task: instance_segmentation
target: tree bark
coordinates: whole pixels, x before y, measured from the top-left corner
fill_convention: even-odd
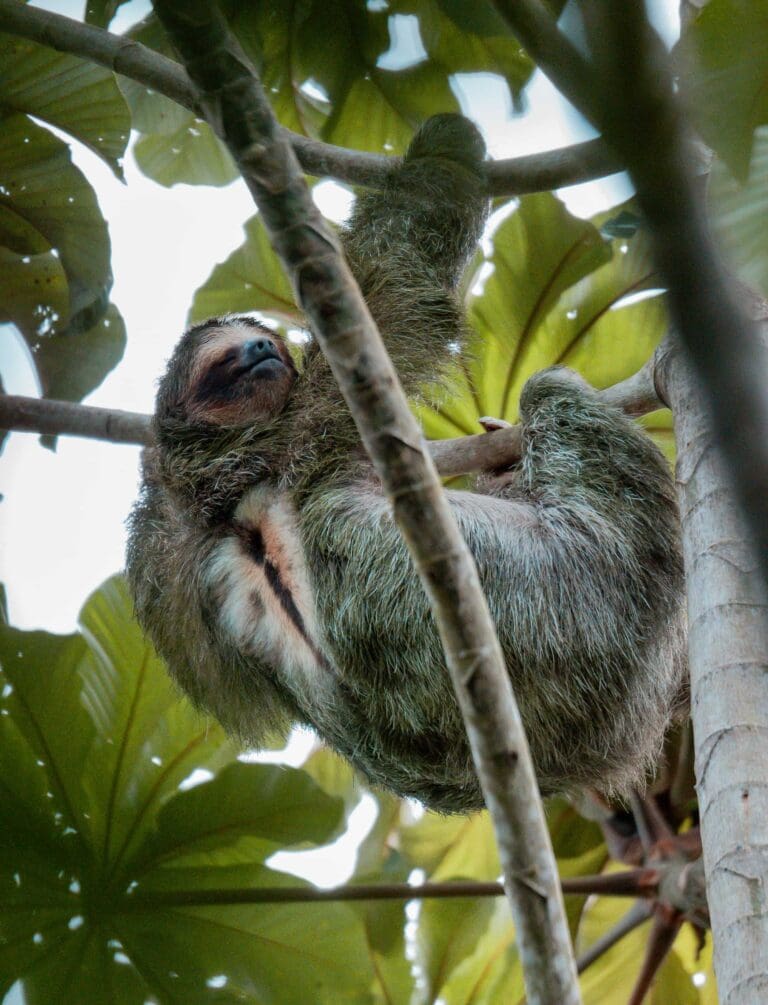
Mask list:
[[[700,821],[719,994],[722,1005],[763,1005],[768,999],[768,679],[768,623],[764,582],[745,520],[733,490],[731,478],[715,436],[706,399],[679,351],[661,353],[656,373],[663,395],[674,411],[678,483],[688,591],[691,710],[694,730]],[[768,385],[768,371],[759,376]]]

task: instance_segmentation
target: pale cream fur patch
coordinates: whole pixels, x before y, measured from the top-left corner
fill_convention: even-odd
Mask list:
[[[310,584],[294,511],[288,499],[268,490],[254,489],[243,498],[235,513],[234,521],[246,530],[259,530],[264,544],[264,563],[257,562],[244,547],[241,536],[232,533],[214,549],[206,570],[206,580],[218,597],[220,623],[238,647],[265,662],[294,689],[307,696],[314,694],[321,702],[329,670],[321,655],[322,641],[319,636],[314,598]],[[283,588],[288,591],[303,624],[303,633],[286,610],[267,575],[266,563],[271,563],[278,575]]]

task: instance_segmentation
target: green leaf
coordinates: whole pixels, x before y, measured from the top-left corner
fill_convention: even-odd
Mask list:
[[[457,962],[441,990],[440,999],[448,1005],[496,1005],[500,1002],[519,1003],[525,1001],[522,967],[516,945],[514,927],[511,920],[509,906],[505,898],[497,898],[491,901],[492,911],[490,918],[479,938],[473,952]]]
[[[358,918],[346,904],[261,904],[233,907],[194,907],[130,913],[120,918],[119,933],[126,952],[154,994],[165,1003],[213,1002],[294,1005],[298,1002],[355,1003],[369,1001],[368,992],[373,977],[367,945]],[[237,884],[244,888],[274,886],[309,887],[306,883],[259,866],[249,866],[238,873]],[[168,889],[178,879],[178,890],[191,888],[183,870],[168,870]]]
[[[36,366],[46,396],[57,399],[78,401],[99,385],[105,377],[122,359],[126,343],[125,324],[117,308],[111,303],[105,315],[90,329],[69,335],[49,335],[30,340]]]
[[[359,802],[361,797],[367,790],[363,780],[347,761],[326,746],[319,746],[302,765],[302,770],[306,773],[328,794],[343,800],[347,815]]]
[[[469,280],[469,321],[475,333],[468,355],[457,362],[454,391],[437,413],[424,410],[420,413],[431,438],[478,432],[477,420],[482,414],[514,419],[518,392],[527,376],[542,365],[548,354],[542,351],[538,337],[541,324],[562,293],[610,257],[610,248],[592,224],[572,217],[554,196],[544,193],[523,198],[515,212],[501,223],[493,236],[493,255],[482,263],[474,279]],[[473,293],[474,284],[482,285],[482,293]]]
[[[301,326],[304,322],[303,314],[295,303],[290,285],[280,262],[272,248],[268,236],[259,216],[255,215],[244,225],[245,241],[224,262],[217,265],[209,278],[196,292],[188,317],[190,324],[209,318],[229,313],[260,311],[293,326]]]
[[[87,146],[106,162],[118,178],[122,178],[121,159],[125,151],[131,127],[130,114],[111,71],[96,64],[19,37],[0,33],[0,105],[8,112],[26,113],[63,130]]]
[[[80,633],[62,637],[4,627],[0,633],[0,906],[0,990],[22,978],[27,1001],[48,1005],[58,1001],[145,1002],[149,996],[171,1002],[242,1001],[366,1001],[373,977],[362,925],[352,910],[340,905],[272,905],[171,908],[162,898],[170,892],[191,895],[213,888],[300,884],[258,865],[260,858],[284,844],[323,840],[334,834],[343,804],[324,794],[304,772],[239,762],[219,726],[203,720],[177,693],[131,616],[131,604],[123,580],[115,577],[92,596],[82,611]],[[125,904],[126,890],[150,892],[155,899],[140,908]],[[187,790],[198,768],[204,768],[211,780]]]
[[[764,297],[768,297],[768,243],[766,239],[768,224],[768,126],[757,129],[749,177],[745,182],[736,181],[719,160],[714,161],[708,190],[715,233],[739,276],[747,286],[760,290]]]
[[[0,321],[14,323],[24,335],[31,348],[35,345],[39,338],[38,331],[44,332],[51,325],[67,318],[69,309],[69,289],[63,265],[60,259],[48,250],[38,254],[28,251],[21,254],[0,245]],[[12,214],[6,207],[0,206],[0,240],[9,238],[7,226]]]
[[[427,1000],[432,1001],[440,996],[443,987],[454,969],[473,952],[481,933],[489,923],[494,909],[493,898],[457,898],[424,901],[420,912],[417,942],[417,962],[427,984]]]
[[[207,124],[197,119],[192,113],[188,113],[180,127],[173,133],[154,134],[141,137],[135,144],[133,151],[137,164],[143,173],[160,184],[169,187],[177,184],[226,186],[239,177],[238,169],[224,145],[220,142]]]
[[[517,98],[533,72],[534,64],[511,33],[493,5],[488,3],[462,4],[460,0],[411,0],[398,5],[399,9],[407,9],[418,17],[420,36],[431,61],[448,77],[457,73],[497,73],[506,80],[514,97]]]
[[[468,349],[449,376],[451,390],[438,407],[418,409],[428,437],[443,438],[479,431],[478,417],[491,414],[515,422],[519,393],[530,375],[550,365],[563,364],[580,371],[594,386],[605,387],[633,374],[645,362],[666,331],[666,317],[660,296],[652,294],[658,285],[644,231],[606,243],[600,236],[600,229],[618,213],[602,214],[590,223],[572,217],[554,196],[545,193],[520,199],[519,208],[501,224],[493,236],[493,253],[479,265],[474,277],[467,282],[470,321],[474,330]],[[660,442],[670,439],[671,422],[668,412],[659,424]]]
[[[24,265],[23,256],[44,255],[58,260],[43,270],[43,260],[31,270],[28,282],[18,281],[22,291],[3,300],[2,319],[16,322],[28,337],[46,332],[72,333],[90,328],[106,310],[111,282],[109,237],[93,191],[81,173],[71,162],[68,146],[21,114],[9,114],[2,119],[3,143],[0,147],[0,233],[7,247],[6,258],[21,254],[23,259],[14,268]],[[34,319],[29,318],[30,285],[36,290],[38,309]],[[68,285],[68,306],[62,303],[62,276],[62,269]],[[47,292],[49,286],[53,292],[50,301]]]
[[[28,344],[44,395],[77,401],[94,389],[122,358],[126,339],[123,321],[116,308],[108,303],[112,281],[109,237],[93,191],[81,172],[71,163],[69,147],[23,114],[10,114],[0,122],[4,141],[0,146],[0,321],[15,323]]]
[[[223,186],[231,183],[240,174],[225,146],[215,135],[209,126],[192,112],[151,89],[125,77],[118,77],[119,85],[131,111],[132,127],[143,134],[134,145],[133,153],[140,170],[153,180],[167,187],[180,183]],[[154,16],[149,16],[127,33],[131,38],[171,58],[176,58],[165,35]]]
[[[508,31],[488,33],[488,18],[500,23],[487,5],[473,32],[463,31],[435,0],[400,0],[385,7],[348,0],[304,0],[287,8],[276,0],[256,5],[246,5],[230,0],[222,6],[233,30],[259,70],[275,114],[286,128],[340,145],[379,152],[402,152],[417,125],[433,113],[459,109],[451,86],[456,73],[496,72],[505,76],[515,96],[531,75],[534,66]],[[141,167],[166,184],[181,179],[180,164],[187,149],[184,132],[194,123],[160,97],[130,84],[123,87],[134,113],[134,126],[147,134],[136,147]],[[210,149],[199,143],[189,153],[196,163],[188,168],[185,179],[219,182],[221,168],[213,139]],[[390,68],[386,56],[402,39],[403,32],[416,36],[427,55],[399,68]],[[152,16],[130,32],[131,36],[171,56],[168,45]],[[183,152],[173,156],[172,146]]]
[[[354,906],[363,923],[376,975],[374,998],[376,1005],[391,1005],[395,1002],[411,1002],[414,996],[415,980],[406,945],[406,901],[371,900],[358,902]],[[394,846],[400,840],[398,831],[403,801],[386,793],[374,791],[368,795],[376,801],[378,807],[377,820],[359,847],[352,883],[401,883],[407,881],[410,871],[408,863]]]
[[[763,0],[711,0],[699,12],[684,34],[678,49],[679,60],[687,72],[682,75],[683,87],[696,124],[704,139],[723,158],[737,178],[744,180],[748,171],[755,127],[768,122],[768,8]]]
[[[486,811],[466,817],[458,816],[443,817],[427,811],[417,823],[402,828],[400,835],[400,848],[413,867],[423,869],[431,880],[443,880],[461,877],[484,881],[497,879],[501,871],[492,824]]]
[[[155,830],[137,856],[137,861],[142,871],[158,863],[180,864],[216,849],[227,848],[247,837],[250,861],[262,861],[276,850],[312,842],[318,844],[334,837],[343,812],[343,802],[326,794],[305,772],[284,767],[242,763],[228,765],[215,779],[178,794],[158,813]]]
[[[87,0],[84,18],[87,23],[103,28],[107,28],[114,17],[118,9],[131,0]]]

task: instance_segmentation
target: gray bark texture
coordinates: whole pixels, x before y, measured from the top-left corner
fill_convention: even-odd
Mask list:
[[[696,752],[696,773],[709,907],[714,943],[714,961],[721,1005],[764,1005],[768,1000],[768,621],[763,579],[748,529],[715,437],[705,397],[679,352],[661,360],[660,373],[664,394],[674,411],[677,454],[677,476],[688,587],[691,706]]]

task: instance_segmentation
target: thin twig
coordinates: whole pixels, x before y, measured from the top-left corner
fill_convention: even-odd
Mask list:
[[[619,922],[597,940],[582,954],[577,958],[577,969],[580,974],[616,944],[625,936],[645,922],[652,915],[652,907],[648,903],[641,901],[634,904]]]
[[[125,907],[131,909],[142,909],[160,906],[177,906],[228,905],[270,903],[297,903],[474,898],[505,896],[504,886],[499,882],[458,881],[428,882],[415,886],[404,883],[383,883],[347,885],[329,889],[319,889],[312,887],[259,887],[172,891],[138,889],[125,898]],[[638,896],[645,898],[652,896],[654,892],[646,879],[651,870],[629,870],[620,873],[566,878],[560,884],[564,895],[596,895],[617,897]]]
[[[0,0],[0,29],[64,52],[90,60],[142,84],[202,117],[195,90],[185,69],[177,62],[136,41],[49,11],[26,5],[15,0]],[[493,162],[488,165],[488,193],[494,196],[508,196],[553,189],[605,176],[622,169],[617,157],[598,139],[556,150]],[[400,158],[342,148],[283,129],[305,171],[316,176],[327,176],[352,185],[378,185],[399,164]]]

